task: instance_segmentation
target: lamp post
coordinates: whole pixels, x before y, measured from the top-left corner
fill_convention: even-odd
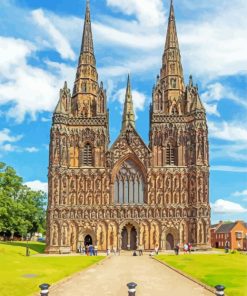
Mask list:
[[[27,233],[26,238],[26,256],[30,256],[30,253],[28,241],[30,237],[30,235],[31,234]]]

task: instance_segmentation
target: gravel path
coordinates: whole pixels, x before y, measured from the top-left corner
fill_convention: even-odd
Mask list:
[[[202,287],[170,269],[146,255],[139,257],[134,257],[127,253],[120,256],[110,256],[104,261],[78,274],[64,282],[57,285],[51,289],[49,295],[54,296],[108,296],[128,296],[128,291],[126,284],[133,281],[138,284],[136,294],[136,296],[161,296],[168,295],[177,296],[181,295],[186,296],[209,296],[215,295]]]

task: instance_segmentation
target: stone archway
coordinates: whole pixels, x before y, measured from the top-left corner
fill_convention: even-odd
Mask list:
[[[138,246],[139,240],[139,229],[138,224],[132,221],[126,221],[120,228],[120,233],[119,231],[120,239],[120,243],[119,245],[121,249],[126,250],[136,250]]]
[[[130,235],[130,250],[136,250],[137,248],[137,232],[135,227],[134,226],[131,228]]]
[[[91,234],[90,236],[89,234],[85,236],[84,241],[84,246],[88,246],[93,244],[93,240],[91,236]]]
[[[88,242],[93,244],[94,246],[97,242],[96,241],[96,236],[95,232],[91,229],[88,228],[84,229],[81,227],[78,232],[78,238],[77,245],[79,246],[81,246],[85,245],[85,241],[86,237],[91,237],[91,238]]]
[[[128,246],[128,235],[127,228],[125,227],[123,227],[121,234],[121,243],[122,241],[121,249],[122,249],[126,250]]]
[[[173,250],[175,246],[174,243],[174,236],[170,233],[168,233],[166,237],[166,250]]]

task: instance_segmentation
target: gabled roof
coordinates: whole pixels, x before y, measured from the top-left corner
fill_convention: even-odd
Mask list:
[[[236,224],[236,222],[232,223],[226,223],[221,225],[216,231],[216,233],[229,233],[233,228]]]

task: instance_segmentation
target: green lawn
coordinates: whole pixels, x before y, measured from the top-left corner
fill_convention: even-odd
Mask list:
[[[104,258],[99,256],[97,257],[78,256],[68,257],[38,257],[33,255],[44,252],[45,245],[41,243],[29,243],[31,254],[30,258],[25,256],[25,248],[26,244],[21,242],[16,243],[0,243],[0,294],[3,296],[20,296],[33,295],[34,292],[39,291],[38,286],[43,283],[53,284],[61,279],[85,268],[103,259]]]
[[[155,257],[158,259],[165,262],[170,265],[182,271],[204,283],[208,285],[213,287],[218,284],[223,284],[226,288],[225,292],[229,296],[247,296],[247,255],[239,254],[185,254],[187,255],[182,254],[178,256],[172,255],[162,255]]]

